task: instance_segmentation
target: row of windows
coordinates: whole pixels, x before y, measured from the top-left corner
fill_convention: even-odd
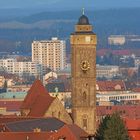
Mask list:
[[[131,96],[121,96],[113,97],[109,97],[109,100],[117,100],[130,99],[136,99],[138,97],[135,95]]]

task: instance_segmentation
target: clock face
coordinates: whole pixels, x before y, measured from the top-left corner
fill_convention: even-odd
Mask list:
[[[90,69],[90,65],[88,61],[82,61],[81,64],[81,69],[84,71],[88,71],[86,70]]]

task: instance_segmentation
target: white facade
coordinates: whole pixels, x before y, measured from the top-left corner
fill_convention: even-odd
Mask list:
[[[58,40],[58,38],[52,38],[52,40],[35,41],[33,41],[32,46],[32,61],[34,62],[42,65],[49,68],[54,71],[58,71],[64,69],[66,65],[66,42],[63,40]]]
[[[112,100],[115,100],[120,102],[121,101],[129,101],[140,100],[140,93],[130,92],[126,93],[128,92],[121,94],[120,92],[120,94],[113,92],[115,93],[109,94],[96,94],[97,101],[100,102],[108,102]]]
[[[40,74],[41,70],[41,66],[33,62],[17,62],[16,59],[0,59],[0,67],[2,68],[9,73],[20,75],[22,76],[23,74],[27,74],[37,76]]]
[[[96,65],[96,77],[99,78],[97,77],[102,77],[111,78],[117,75],[119,75],[119,66],[105,65]]]
[[[108,37],[108,43],[111,45],[124,45],[126,41],[125,36],[119,35],[110,35],[112,36]]]

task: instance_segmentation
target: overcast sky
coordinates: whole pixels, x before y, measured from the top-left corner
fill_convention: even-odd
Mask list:
[[[33,7],[50,6],[54,7],[54,4],[56,7],[56,5],[62,9],[67,7],[71,8],[74,7],[75,9],[77,5],[77,8],[81,7],[85,7],[102,8],[108,8],[125,7],[140,7],[140,0],[0,0],[0,9],[3,8],[18,8]]]

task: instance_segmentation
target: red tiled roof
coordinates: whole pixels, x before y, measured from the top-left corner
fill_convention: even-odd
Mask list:
[[[120,90],[121,91],[125,90],[125,83],[122,81],[117,80],[115,81],[97,81],[96,84],[98,85],[99,89],[97,90],[102,91],[111,91],[116,90],[114,91],[118,90],[119,91]],[[121,87],[117,89],[117,86],[119,86]]]
[[[72,125],[65,125],[57,131],[53,132],[6,132],[0,133],[0,140],[28,140],[26,139],[31,140],[57,140],[61,138],[66,138],[66,140],[82,140],[79,138],[83,137],[87,137],[89,135],[86,132],[79,127],[74,124]]]
[[[29,91],[28,92],[27,96],[25,98],[23,103],[21,107],[23,109],[32,108],[32,106],[37,98],[39,94],[40,95],[47,95],[49,99],[50,97],[47,91],[43,85],[42,84],[40,80],[36,80],[33,84]]]
[[[0,108],[6,108],[6,111],[19,111],[20,109],[20,107],[23,101],[0,101]]]
[[[53,140],[58,140],[60,138],[65,138],[67,140],[82,140],[79,138],[83,137],[87,137],[88,135],[86,132],[76,125],[75,124],[71,125],[64,125],[61,129],[57,130],[59,131],[55,133],[50,137],[53,138],[49,140],[55,139]]]
[[[47,132],[38,132],[40,133],[34,132],[27,132],[25,133],[21,132],[15,133],[17,132],[6,132],[4,133],[0,133],[0,140],[48,140],[49,138],[52,134],[53,133]]]
[[[132,91],[136,92],[140,92],[140,87],[136,87],[138,88],[133,88]]]
[[[44,115],[46,111],[49,107],[55,98],[51,97],[50,96],[48,100],[48,95],[40,95],[42,96],[38,96],[33,105],[31,108],[31,110],[29,114],[29,116],[33,116],[40,117]]]
[[[126,126],[128,129],[129,130],[133,131],[131,130],[135,131],[133,130],[139,130],[140,132],[140,119],[137,119],[133,120],[135,119],[131,119],[125,118],[127,119],[124,119]]]
[[[128,131],[129,135],[131,139],[132,140],[140,140],[140,131]]]
[[[126,126],[128,130],[128,132],[132,140],[140,140],[140,119],[136,120],[132,119],[127,119],[129,118],[125,119],[124,119]]]
[[[120,112],[120,115],[125,118],[138,119],[140,118],[140,105],[133,105],[135,106],[129,105],[125,105],[121,106],[97,106],[96,109],[98,118],[99,117],[112,114],[117,111]]]
[[[103,56],[109,53],[112,53],[114,55],[122,55],[120,56],[125,55],[127,56],[132,55],[134,50],[130,50],[126,49],[122,50],[118,50],[106,49],[99,49],[101,50],[97,50],[97,55],[99,56]]]
[[[45,88],[42,84],[40,80],[36,80],[33,84],[26,97],[25,98],[21,107],[21,109],[30,109],[30,113],[27,115],[37,117],[43,116],[46,111],[49,107],[51,103],[52,103],[55,98],[50,96],[46,89]]]

